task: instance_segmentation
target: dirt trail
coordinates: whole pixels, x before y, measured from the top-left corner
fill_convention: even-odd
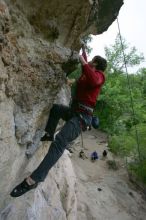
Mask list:
[[[108,158],[105,160],[102,159],[102,154],[103,150],[107,148],[107,139],[105,134],[95,130],[83,133],[85,150],[84,151],[88,157],[95,149],[99,155],[99,160],[93,163],[88,159],[83,160],[78,156],[81,149],[81,138],[79,137],[76,142],[73,148],[73,152],[71,157],[78,180],[77,187],[78,209],[78,220],[146,220],[146,201],[144,201],[140,192],[136,191],[133,185],[129,182],[124,164],[120,162],[120,166],[118,170],[113,170],[109,169],[106,160],[110,160],[113,159],[112,154],[108,152]]]

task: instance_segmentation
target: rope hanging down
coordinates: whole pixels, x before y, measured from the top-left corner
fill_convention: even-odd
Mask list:
[[[141,162],[141,158],[140,147],[138,134],[137,127],[135,121],[136,123],[136,118],[135,113],[133,101],[132,90],[130,82],[130,80],[127,67],[126,61],[126,57],[125,55],[123,43],[121,35],[120,27],[119,22],[117,17],[117,24],[120,38],[122,50],[124,62],[124,66],[125,66],[126,73],[128,84],[129,91],[130,95],[130,100],[131,104],[132,112],[134,123],[135,132],[136,136],[137,148],[139,157],[139,161]]]

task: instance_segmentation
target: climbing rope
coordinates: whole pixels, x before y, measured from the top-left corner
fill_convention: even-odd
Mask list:
[[[83,138],[82,125],[81,128],[81,149],[83,150],[84,149],[84,145]]]
[[[126,72],[127,79],[128,83],[128,87],[130,95],[130,100],[132,111],[132,112],[134,123],[135,132],[136,136],[137,147],[139,159],[140,163],[141,161],[141,157],[140,148],[139,139],[137,127],[135,121],[136,123],[136,119],[133,101],[132,90],[129,76],[126,62],[126,57],[125,55],[123,43],[121,35],[120,27],[118,17],[117,19],[117,23],[120,39],[122,49],[124,64]]]

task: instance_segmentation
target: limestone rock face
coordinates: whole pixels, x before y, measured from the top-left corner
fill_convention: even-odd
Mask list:
[[[72,0],[66,1],[68,0],[41,0],[43,1],[37,0],[14,0],[10,1],[7,2],[12,2],[16,6],[25,14],[30,24],[34,26],[35,31],[40,34],[51,42],[58,42],[66,47],[69,47],[73,49],[79,49],[80,45],[78,39],[88,33],[97,34],[101,33],[107,29],[112,22],[117,16],[120,8],[124,1],[120,0],[79,0],[81,1],[76,0],[72,1]]]
[[[65,84],[65,74],[63,66],[71,60],[75,63],[78,59],[78,52],[80,48],[79,38],[80,38],[90,33],[97,34],[105,31],[116,17],[123,2],[122,0],[97,0],[96,7],[92,7],[92,1],[84,0],[79,1],[55,0],[0,0],[0,199],[0,203],[1,219],[72,219],[76,219],[75,211],[76,207],[75,184],[74,178],[70,182],[69,173],[66,173],[67,168],[72,169],[68,156],[66,155],[62,158],[56,167],[51,170],[44,184],[40,186],[37,190],[22,198],[14,200],[10,198],[9,193],[13,186],[22,180],[27,173],[32,171],[39,163],[48,149],[48,146],[42,145],[39,142],[41,136],[51,107],[54,102],[68,104],[70,95],[69,89]],[[36,146],[41,147],[29,161],[25,156],[25,150]],[[67,198],[61,198],[65,194]]]

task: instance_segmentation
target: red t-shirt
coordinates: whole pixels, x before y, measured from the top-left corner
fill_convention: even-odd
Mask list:
[[[86,64],[82,66],[82,74],[78,80],[77,83],[77,88],[75,100],[81,103],[91,107],[94,107],[96,104],[97,96],[98,98],[101,88],[105,81],[105,77],[103,72],[98,70],[93,70],[89,64]],[[87,60],[85,51],[84,53],[83,51],[83,57]]]

